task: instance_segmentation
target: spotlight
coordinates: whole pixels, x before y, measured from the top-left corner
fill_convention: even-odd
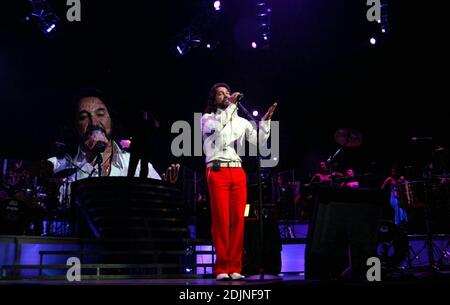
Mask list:
[[[370,40],[370,43],[373,45],[377,44],[376,43],[376,39],[372,37]]]
[[[129,149],[131,144],[131,140],[127,139],[121,139],[119,143],[123,150],[124,149]]]
[[[384,29],[380,30],[383,32],[381,33],[386,33],[386,30]]]
[[[257,47],[257,46],[256,42],[252,42],[251,44],[252,48],[256,49]]]
[[[207,45],[206,43],[206,48],[210,49],[211,47],[212,46],[208,43]]]
[[[57,26],[55,24],[51,24],[51,25],[47,27],[45,31],[48,33],[49,33]]]
[[[58,16],[54,12],[52,8],[49,3],[45,0],[28,0],[31,8],[31,14],[25,19],[29,22],[32,18],[40,27],[42,32],[47,35],[54,31],[56,28],[60,27],[60,20]]]
[[[183,55],[184,53],[184,52],[181,46],[177,45],[176,47],[180,55]]]
[[[269,0],[255,0],[256,8],[256,15],[259,31],[259,38],[257,41],[259,49],[267,49],[270,47],[271,25],[271,14],[272,10],[269,4]]]
[[[254,110],[252,114],[253,114],[254,117],[257,117],[259,113],[258,112],[257,110]]]
[[[214,7],[216,11],[219,11],[221,8],[221,2],[219,1],[215,1],[214,3]]]

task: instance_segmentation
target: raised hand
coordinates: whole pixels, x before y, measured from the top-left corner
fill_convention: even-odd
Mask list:
[[[265,121],[270,120],[277,106],[277,102],[275,102],[268,110],[267,112],[262,119],[262,121]]]
[[[176,183],[178,179],[180,164],[170,164],[172,165],[168,167],[166,171],[166,173],[162,174],[162,180],[163,180],[170,183]]]

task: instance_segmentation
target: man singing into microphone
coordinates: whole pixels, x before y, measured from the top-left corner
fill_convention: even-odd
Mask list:
[[[212,237],[216,253],[216,259],[214,270],[217,280],[239,280],[245,277],[241,275],[242,267],[243,242],[244,234],[244,214],[247,192],[246,187],[246,175],[241,165],[241,160],[234,147],[235,142],[243,143],[244,139],[256,145],[257,138],[256,131],[251,123],[237,114],[237,104],[242,96],[238,91],[230,95],[230,87],[224,83],[216,83],[210,90],[206,109],[201,119],[202,134],[204,142],[203,146],[206,157],[206,177],[210,198],[212,225]],[[266,143],[270,133],[270,120],[277,105],[275,102],[263,117],[260,125],[259,142]]]
[[[49,159],[54,165],[54,171],[58,172],[66,168],[77,168],[76,177],[73,175],[70,180],[101,176],[127,176],[130,157],[130,154],[122,150],[112,139],[112,122],[109,111],[105,103],[103,94],[97,90],[87,90],[80,93],[76,100],[77,109],[75,118],[76,124],[76,130],[79,141],[78,151],[74,158],[67,156],[61,159],[55,157]],[[168,170],[165,176],[167,181],[172,182],[176,181],[178,174],[179,165],[172,165]],[[148,178],[161,179],[160,175],[156,172],[151,163],[148,163]],[[140,171],[140,163],[137,167],[135,175],[138,176]]]

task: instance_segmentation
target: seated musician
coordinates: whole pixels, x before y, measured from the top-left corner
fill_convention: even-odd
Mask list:
[[[337,177],[341,177],[343,176],[341,173],[337,172],[330,173],[327,163],[328,162],[322,161],[319,164],[319,172],[313,175],[313,176],[310,182],[311,184],[315,183],[330,182],[332,177],[333,178]]]
[[[345,181],[341,183],[341,187],[346,188],[359,188],[359,186],[360,186],[358,181],[352,179],[352,177],[355,177],[355,173],[353,169],[352,168],[348,168],[345,173],[344,179]]]

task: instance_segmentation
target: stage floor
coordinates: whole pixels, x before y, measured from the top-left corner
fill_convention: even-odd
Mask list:
[[[152,285],[195,286],[240,286],[255,285],[278,284],[291,284],[294,282],[305,282],[303,273],[298,275],[284,275],[278,279],[270,279],[262,281],[245,280],[237,281],[217,281],[213,278],[203,279],[119,279],[83,280],[79,282],[70,282],[63,280],[0,280],[0,285],[109,285],[139,285],[137,286],[146,285]]]
[[[38,279],[6,280],[0,280],[0,286],[17,285],[35,285],[54,286],[76,285],[99,286],[215,286],[220,287],[233,286],[237,287],[254,286],[290,286],[294,285],[307,286],[340,285],[371,285],[377,283],[341,281],[327,281],[305,280],[304,274],[285,274],[275,279],[269,276],[262,280],[259,276],[255,276],[238,281],[217,281],[213,278],[201,279],[177,279],[173,278],[149,279],[101,279],[97,280],[93,279],[85,280],[83,279],[78,282],[70,282],[66,280]],[[433,274],[426,270],[421,269],[404,273],[400,276],[383,279],[379,284],[397,285],[398,284],[428,284],[432,283],[445,284],[450,284],[450,271],[443,271]]]

